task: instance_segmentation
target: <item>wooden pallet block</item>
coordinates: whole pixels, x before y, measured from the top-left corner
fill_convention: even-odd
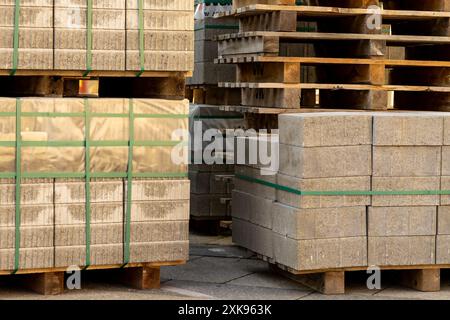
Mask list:
[[[160,268],[163,266],[171,266],[185,264],[185,261],[173,261],[175,262],[145,263],[138,263],[130,264],[124,267],[119,265],[97,266],[90,266],[85,272],[89,272],[90,270],[105,271],[109,270],[114,272],[110,278],[117,279],[122,283],[132,288],[140,290],[155,289],[160,289]],[[64,293],[65,289],[65,274],[67,270],[63,268],[51,268],[49,269],[25,270],[19,270],[14,277],[25,287],[37,293],[44,295],[59,295]],[[11,274],[6,272],[0,272],[1,276],[11,276]]]
[[[240,104],[241,98],[241,94],[239,89],[235,89],[221,88],[217,86],[205,85],[191,85],[186,87],[187,95],[190,102],[197,104],[218,105],[233,104]]]
[[[287,278],[299,283],[325,295],[338,295],[345,294],[346,283],[345,278],[346,273],[350,272],[367,270],[367,268],[360,267],[334,270],[298,271],[293,270],[284,266],[268,261],[271,270]],[[381,271],[398,271],[400,274],[399,283],[404,286],[422,292],[436,292],[440,291],[440,274],[441,266],[413,266],[388,266],[380,267]]]

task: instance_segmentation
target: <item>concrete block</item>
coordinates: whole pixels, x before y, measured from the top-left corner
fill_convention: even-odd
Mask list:
[[[184,262],[188,260],[189,256],[189,241],[172,241],[170,242],[153,242],[131,243],[130,248],[130,263],[165,262]]]
[[[251,220],[251,205],[249,201],[248,200],[250,196],[248,193],[245,193],[237,190],[233,190],[232,195],[232,217],[240,220],[244,220],[250,222]],[[233,234],[235,228],[233,226]]]
[[[20,227],[20,248],[28,248],[53,247],[53,241],[54,235],[53,226],[49,226],[29,227]],[[0,249],[15,249],[15,227],[7,227],[5,228],[0,228]]]
[[[440,190],[440,177],[435,177],[372,177],[372,187],[373,191],[391,192],[400,191],[427,191]],[[419,206],[438,206],[440,201],[440,195],[374,195],[372,198],[372,206],[377,207]]]
[[[439,264],[450,264],[450,235],[438,235],[436,238],[436,263]]]
[[[278,234],[274,233],[274,246],[275,260],[279,263],[298,271],[311,271],[325,269],[331,269],[351,267],[363,267],[367,266],[367,242],[366,237],[336,238],[332,239],[300,240],[294,240]]]
[[[410,113],[375,113],[373,116],[373,144],[376,146],[441,146],[443,142],[443,136],[444,118],[442,114],[436,113],[428,113],[424,114],[416,112]]]
[[[399,236],[397,237],[368,237],[368,257],[369,265],[378,266],[399,266],[422,265],[432,265],[436,263],[435,253],[436,247],[436,236]]]
[[[375,146],[373,149],[373,177],[408,177],[439,176],[441,173],[441,147],[379,147]]]
[[[441,181],[440,190],[445,191],[449,191],[450,189],[450,176],[443,176],[445,175],[441,176]],[[450,205],[450,194],[444,194],[440,196],[441,201],[441,205],[446,206],[446,205]]]
[[[256,182],[251,182],[244,179],[240,179],[239,176],[242,176],[256,179],[275,184],[276,182],[276,174],[272,175],[262,175],[260,169],[253,168],[248,166],[236,166],[235,173],[236,173],[235,184],[235,189],[240,191],[254,195],[271,200],[276,200],[276,189]]]
[[[276,202],[273,206],[273,231],[279,234],[295,240],[302,240],[357,237],[366,236],[366,207],[347,207],[314,209],[300,209],[284,205]]]
[[[321,147],[303,148],[280,144],[280,173],[301,178],[320,178],[343,177],[368,176],[372,174],[372,151],[370,146],[325,147]]]
[[[52,225],[54,220],[54,216],[53,205],[49,204],[45,204],[41,205],[21,205],[21,227],[30,226],[47,226]],[[15,227],[15,205],[0,205],[0,227]]]
[[[167,221],[165,222],[132,222],[130,228],[130,240],[135,243],[148,242],[175,241],[188,241],[188,221]],[[90,226],[91,232],[91,245],[122,244],[124,237],[124,225],[120,223],[114,223],[110,224],[93,224]],[[86,239],[85,225],[70,225],[66,226],[57,226],[55,229],[55,246],[62,247],[86,245]]]
[[[234,214],[233,217],[240,218],[248,221],[254,224],[270,229],[272,229],[272,223],[273,207],[274,201],[255,196],[247,193],[235,190],[233,193],[233,200],[237,199],[237,203],[233,201],[232,204],[233,209],[233,213],[236,212],[236,217]]]
[[[233,218],[233,242],[267,258],[274,258],[274,252],[272,232],[271,230],[237,218]],[[236,236],[235,234],[235,225],[237,226]]]
[[[443,146],[442,149],[442,175],[445,176],[450,176],[450,158],[449,160],[450,154],[450,146]]]
[[[363,191],[370,191],[371,185],[371,180],[369,176],[363,177],[332,178],[312,179],[301,179],[281,174],[277,174],[277,182],[279,185],[306,192],[311,191]],[[277,201],[290,206],[303,209],[312,208],[330,208],[345,207],[366,206],[371,204],[371,196],[347,195],[342,195],[332,196],[326,195],[322,196],[308,195],[299,195],[277,189]]]
[[[436,234],[437,207],[433,206],[428,207],[424,206],[422,207],[369,207],[368,216],[368,235],[372,237],[409,236],[432,236]]]
[[[449,117],[446,115],[444,115],[444,130],[443,145],[446,146],[450,146],[450,117]]]
[[[123,201],[124,195],[124,181],[121,179],[117,179],[113,181],[97,181],[91,182],[91,203],[102,202],[119,202]],[[85,187],[85,181],[72,181],[56,180],[55,185],[55,204],[63,204],[84,203],[86,202]]]
[[[315,112],[317,113],[295,114],[279,115],[280,139],[280,143],[290,145],[302,147],[319,147],[342,146],[372,145],[372,115],[363,113],[347,112]]]
[[[229,172],[216,172],[218,173],[203,172],[189,171],[189,177],[191,181],[191,192],[197,194],[222,194],[229,193],[233,189],[232,184],[228,183],[225,181],[216,179],[216,175],[229,175]]]
[[[169,201],[148,201],[132,202],[131,221],[136,222],[156,221],[160,221],[189,220],[190,202],[189,200],[173,200]]]
[[[21,204],[26,205],[34,205],[53,204],[53,184],[51,180],[39,180],[34,182],[34,183],[29,180],[23,183],[21,189]],[[15,204],[15,183],[9,183],[7,184],[0,184],[0,203],[3,205],[11,204]]]
[[[190,200],[190,183],[188,179],[183,180],[134,180],[133,184],[132,201],[150,201],[155,200],[159,201],[168,200]],[[125,194],[127,191],[125,187]]]
[[[33,269],[52,268],[54,265],[54,247],[48,247],[46,248],[21,248],[19,252],[19,265],[20,269]],[[0,270],[13,270],[15,263],[15,249],[0,249],[0,255],[3,259],[0,259]]]
[[[188,241],[170,241],[166,242],[146,242],[130,243],[130,263],[163,262],[173,262],[186,261],[188,258],[189,250]],[[91,245],[91,265],[121,265],[124,261],[124,251],[123,244],[110,244],[106,245]],[[55,267],[65,267],[74,265],[83,266],[86,262],[86,246],[71,246],[67,247],[55,247]]]
[[[227,217],[231,214],[230,210],[229,201],[226,199],[231,199],[231,196],[229,194],[215,195],[199,195],[193,194],[191,198],[190,207],[190,215],[197,217]]]
[[[439,206],[438,209],[438,216],[437,220],[438,230],[438,235],[450,235],[450,206]]]

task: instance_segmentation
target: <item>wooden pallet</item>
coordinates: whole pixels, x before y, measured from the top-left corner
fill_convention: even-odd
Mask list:
[[[27,71],[29,72],[20,71],[14,76],[2,75],[0,71],[0,95],[6,97],[25,97],[29,96],[48,97],[72,97],[89,96],[111,98],[117,97],[126,98],[130,97],[141,98],[182,99],[185,94],[184,89],[185,83],[185,79],[191,73],[181,72],[147,72],[144,76],[136,77],[136,73],[116,73],[114,72],[105,74],[93,72],[84,77],[77,72],[63,72],[59,73],[51,72]],[[81,80],[96,82],[95,90],[87,93],[82,90]]]
[[[186,88],[186,96],[191,103],[198,104],[213,105],[240,104],[241,98],[240,89],[222,88],[216,85],[187,85]]]
[[[345,294],[346,282],[346,275],[350,272],[363,271],[367,271],[369,267],[359,267],[332,269],[314,270],[307,270],[299,271],[274,262],[273,259],[257,254],[256,255],[258,258],[268,263],[271,270],[285,277],[297,282],[325,295],[336,295]],[[398,279],[401,285],[423,292],[435,292],[440,291],[441,286],[440,277],[440,273],[441,269],[449,269],[450,265],[418,265],[414,266],[381,266],[379,271],[397,271],[400,275]]]
[[[402,1],[390,0],[386,1],[378,0],[340,0],[339,3],[343,8],[354,8],[358,9],[362,8],[366,8],[371,5],[376,5],[380,6],[380,2],[383,2],[385,9],[396,10],[403,10],[438,11],[450,11],[450,3],[446,0],[424,1]],[[285,8],[296,5],[297,0],[234,0],[231,12],[233,14],[243,9],[241,8],[261,5],[270,6],[282,6]],[[311,0],[311,4],[315,6],[329,6],[336,2],[332,0]],[[227,16],[227,13],[222,13],[222,16]],[[297,6],[296,7],[302,8],[306,6]]]
[[[172,266],[185,264],[187,261],[175,261],[173,262],[141,263],[129,264],[125,266],[119,265],[93,266],[81,272],[87,272],[95,270],[105,272],[109,270],[115,273],[109,278],[116,279],[131,288],[140,290],[153,289],[160,289],[160,268],[164,266]],[[33,291],[43,295],[56,295],[63,294],[65,290],[65,280],[66,268],[51,268],[47,269],[41,269],[19,270],[15,275],[11,275],[11,271],[0,271],[0,277],[8,277],[8,279],[17,282]]]
[[[339,2],[344,7],[302,6],[289,6],[293,1],[242,1],[246,6],[221,15],[232,15],[240,19],[240,33],[219,36],[219,58],[216,63],[237,64],[237,78],[235,82],[222,83],[218,85],[225,88],[239,88],[242,92],[242,106],[290,109],[315,106],[318,100],[321,108],[353,108],[375,110],[386,110],[390,105],[390,92],[394,92],[395,107],[413,109],[432,109],[445,110],[450,107],[449,79],[450,75],[450,36],[450,12],[447,0],[431,2],[427,5],[413,5],[398,8],[389,3],[392,9],[380,10],[384,21],[392,24],[392,34],[383,34],[381,30],[370,30],[367,26],[366,17],[374,12],[363,7],[357,7],[359,2],[349,1]],[[315,50],[314,57],[303,57],[299,51],[282,49],[304,43],[314,44]],[[405,60],[392,60],[385,57],[389,46],[405,48]],[[318,32],[297,32],[297,23],[304,20],[317,22]],[[315,79],[303,79],[302,72],[305,68],[313,69],[316,75]],[[368,1],[360,1],[360,5],[366,5]],[[315,1],[322,4],[328,1]],[[320,98],[316,99],[317,91]]]

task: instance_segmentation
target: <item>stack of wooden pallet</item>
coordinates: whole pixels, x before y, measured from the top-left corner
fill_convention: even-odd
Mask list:
[[[234,10],[219,16],[239,18],[240,24],[239,33],[219,36],[219,63],[237,65],[237,79],[233,82],[226,82],[219,85],[229,88],[242,88],[242,106],[293,109],[318,105],[327,108],[353,108],[377,110],[385,110],[389,105],[388,92],[395,92],[394,108],[445,110],[449,105],[448,75],[449,69],[448,55],[450,42],[449,31],[450,12],[448,1],[384,1],[305,1],[305,5],[295,5],[296,1],[244,1],[236,0],[233,4]],[[306,21],[315,21],[318,32],[298,31],[299,24]],[[295,49],[296,44],[313,43],[315,49],[306,54]],[[315,68],[316,76],[305,79],[301,74],[302,68]],[[402,59],[392,60],[392,49],[402,48]],[[315,96],[319,89],[319,98]],[[285,50],[286,46],[292,49]]]
[[[173,160],[173,148],[186,149],[187,143],[182,136],[175,138],[174,131],[188,130],[189,104],[184,98],[185,78],[193,73],[193,0],[85,1],[9,1],[1,3],[0,76],[0,95],[10,97],[0,99],[1,151],[0,171],[2,194],[0,202],[3,212],[0,216],[0,274],[31,274],[29,285],[42,293],[60,293],[64,288],[64,271],[69,267],[92,269],[122,269],[123,276],[126,281],[139,288],[159,287],[159,266],[185,263],[188,257],[188,231],[190,186],[187,169],[188,156],[186,151]],[[99,89],[88,93],[101,99],[80,98],[86,80],[97,81]]]

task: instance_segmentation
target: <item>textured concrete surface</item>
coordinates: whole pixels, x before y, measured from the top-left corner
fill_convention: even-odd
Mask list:
[[[368,275],[364,272],[349,273],[347,279],[347,294],[340,296],[323,296],[296,282],[292,281],[270,271],[267,264],[246,251],[233,245],[229,236],[220,236],[216,237],[191,234],[191,255],[189,263],[184,266],[163,268],[161,273],[162,283],[160,290],[149,290],[141,291],[130,289],[116,282],[112,272],[91,272],[82,275],[82,290],[66,290],[64,295],[47,297],[38,295],[19,286],[17,281],[12,281],[10,277],[0,277],[0,299],[35,299],[46,300],[65,299],[72,300],[87,299],[91,300],[100,299],[127,300],[131,299],[148,300],[168,299],[172,300],[183,299],[227,299],[274,300],[278,299],[297,300],[322,300],[337,299],[341,300],[410,299],[450,299],[450,273],[443,270],[442,281],[442,291],[434,293],[422,293],[397,285],[398,273],[394,272],[383,272],[381,276],[382,286],[381,290],[368,290],[366,284]]]

